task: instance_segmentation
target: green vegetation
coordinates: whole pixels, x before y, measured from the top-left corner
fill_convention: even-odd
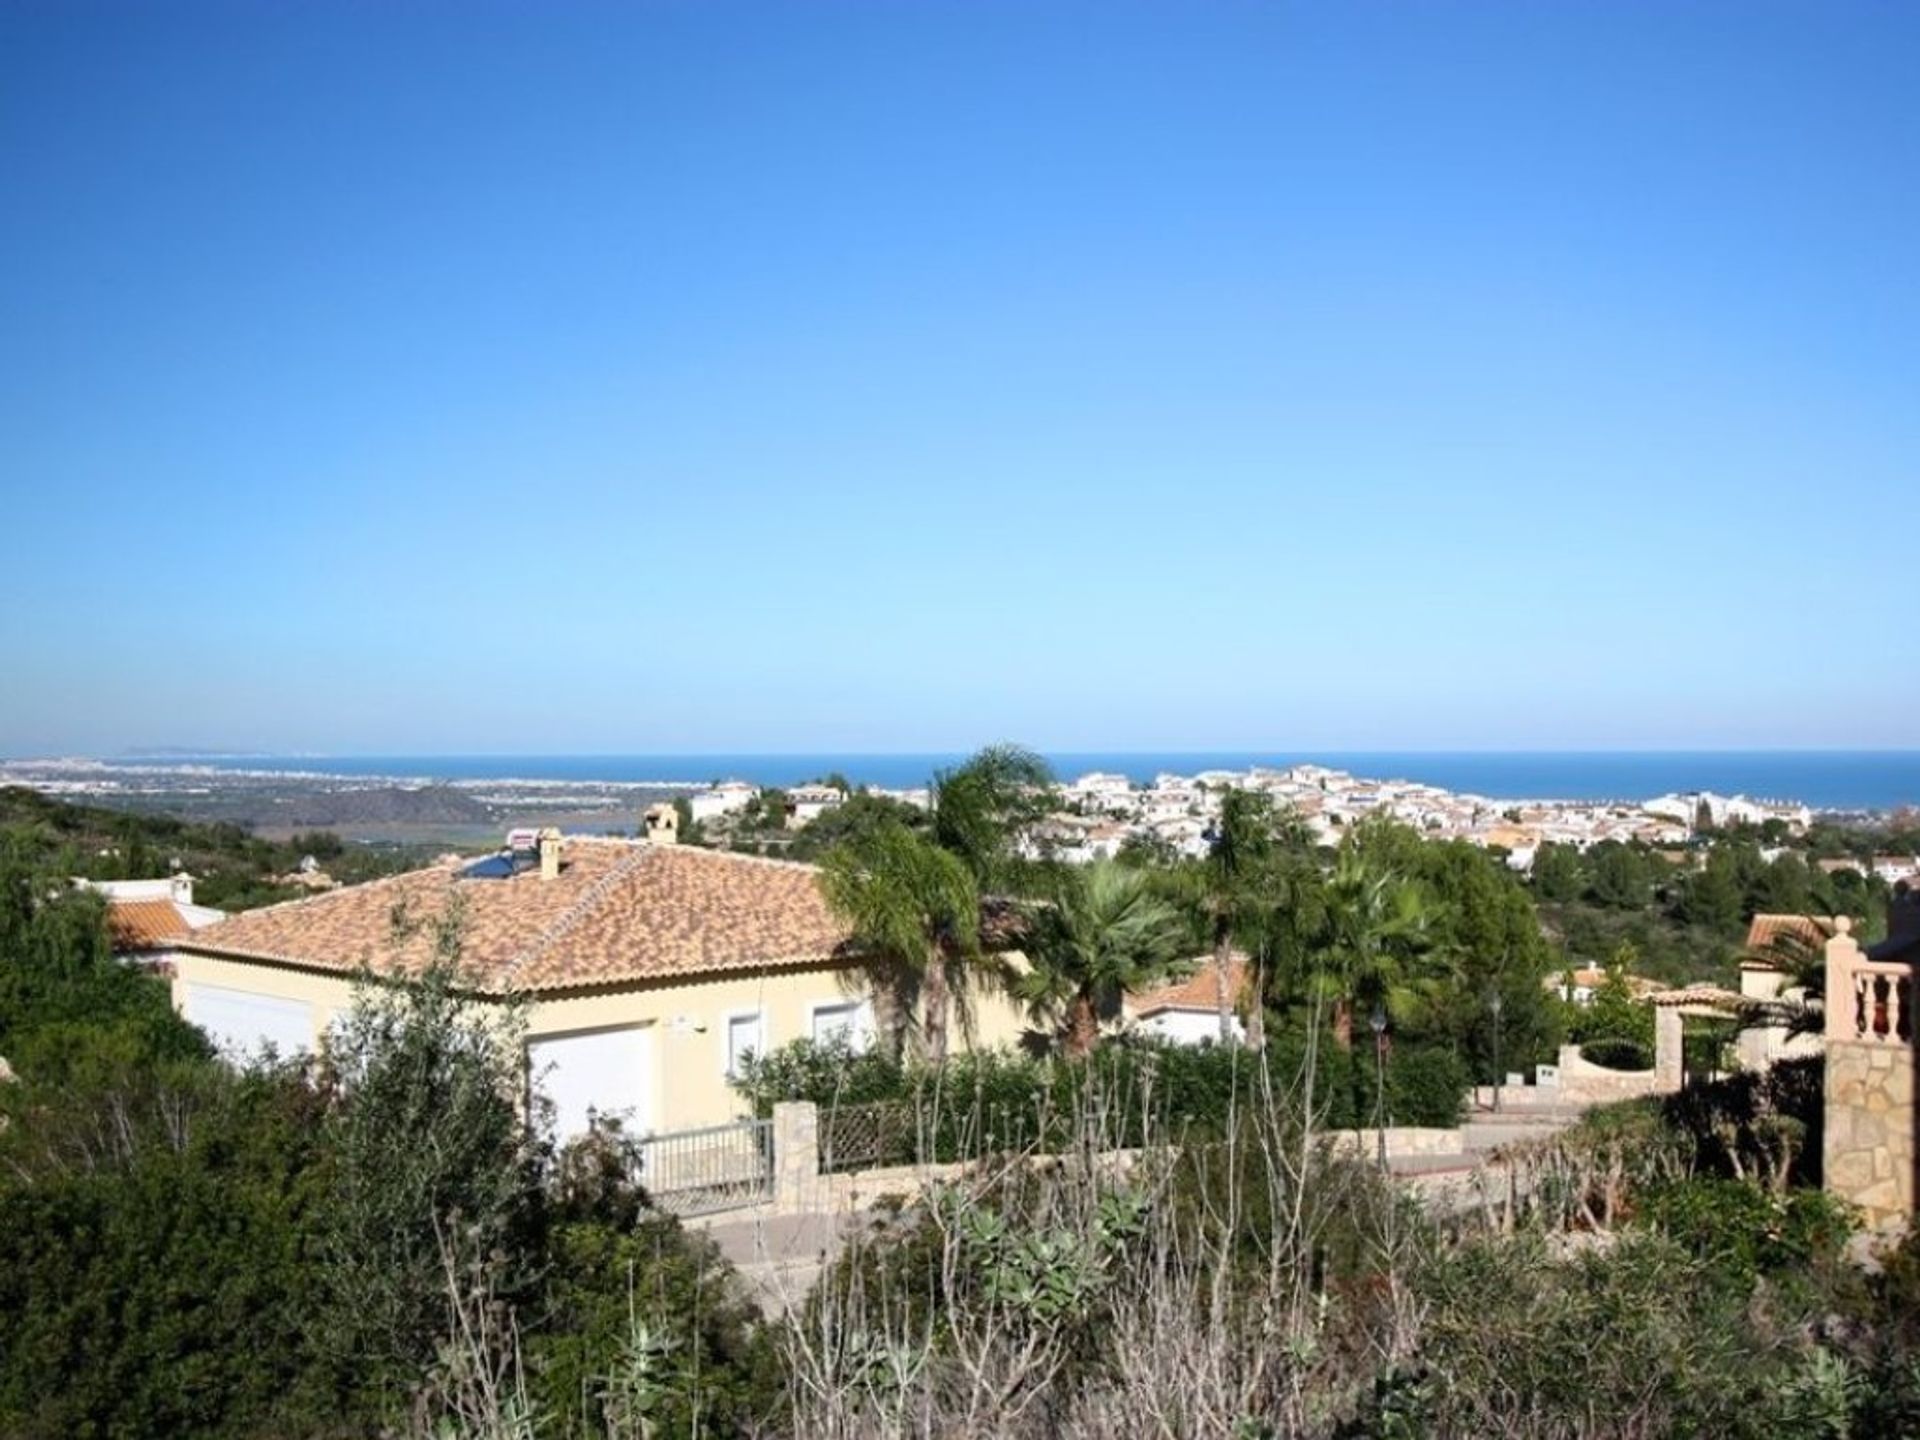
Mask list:
[[[462,998],[458,914],[435,929],[439,965],[416,985],[366,985],[320,1061],[225,1066],[172,1010],[163,984],[110,958],[100,897],[69,885],[85,825],[39,809],[0,839],[0,1117],[0,1435],[575,1437],[1210,1435],[1293,1438],[1721,1436],[1755,1440],[1911,1434],[1920,1426],[1920,1242],[1910,1240],[1870,1274],[1846,1260],[1853,1217],[1818,1190],[1823,1067],[1804,1060],[1593,1113],[1555,1137],[1513,1145],[1496,1184],[1423,1205],[1328,1132],[1456,1120],[1469,1079],[1493,1069],[1493,996],[1512,1063],[1569,1033],[1592,1053],[1626,1055],[1652,1038],[1626,979],[1647,960],[1614,940],[1612,973],[1592,1006],[1568,1016],[1540,982],[1558,961],[1533,904],[1641,915],[1699,887],[1634,853],[1551,859],[1527,888],[1493,856],[1391,826],[1362,825],[1324,854],[1283,817],[1246,806],[1230,858],[1058,870],[1015,844],[1032,773],[1003,751],[941,779],[932,811],[913,822],[883,809],[845,827],[829,856],[828,883],[897,977],[991,984],[983,926],[1021,926],[1043,1029],[1032,1055],[798,1043],[747,1061],[740,1085],[754,1107],[814,1099],[828,1143],[841,1114],[876,1105],[897,1116],[875,1159],[973,1162],[918,1198],[884,1206],[792,1314],[763,1319],[716,1249],[649,1205],[633,1141],[604,1129],[557,1154],[523,1124],[519,1026]],[[1176,1047],[1088,1033],[1121,993],[1204,953],[1223,933],[1255,975],[1247,1044]],[[1735,852],[1718,864],[1748,905],[1785,893]],[[167,866],[122,836],[115,865]],[[1377,1046],[1355,1024],[1379,1011]]]
[[[640,1416],[676,1434],[745,1434],[775,1405],[779,1386],[758,1349],[761,1330],[713,1249],[647,1209],[629,1156],[609,1167],[541,1147],[519,1122],[520,1056],[512,1031],[480,1023],[450,982],[460,945],[456,926],[442,938],[446,967],[415,987],[366,987],[319,1065],[265,1061],[240,1071],[214,1060],[203,1036],[172,1013],[165,983],[110,959],[101,902],[35,862],[40,846],[15,832],[0,842],[0,1046],[15,1076],[0,1087],[0,1434],[28,1437],[146,1435],[273,1436],[582,1434],[637,1435]],[[484,1418],[500,1380],[490,1345],[509,1310],[521,1381],[517,1430]]]
[[[941,1066],[876,1053],[857,1053],[843,1040],[799,1040],[747,1061],[736,1085],[763,1116],[782,1100],[813,1100],[832,1124],[835,1110],[886,1101],[903,1115],[891,1161],[953,1160],[980,1153],[1068,1148],[1087,1105],[1097,1101],[1115,1143],[1138,1147],[1157,1135],[1215,1139],[1230,1134],[1235,1117],[1294,1086],[1311,1053],[1315,1082],[1313,1097],[1296,1101],[1321,1129],[1356,1129],[1383,1120],[1390,1124],[1445,1127],[1458,1123],[1468,1079],[1464,1065],[1450,1048],[1401,1044],[1383,1054],[1340,1051],[1327,1030],[1315,1036],[1280,1035],[1261,1053],[1237,1046],[1179,1046],[1156,1042],[1108,1043],[1083,1062],[1056,1057],[977,1052],[954,1056]]]
[[[180,869],[195,877],[195,903],[234,911],[299,897],[307,891],[281,880],[310,855],[339,883],[353,883],[413,867],[424,858],[418,848],[349,844],[330,832],[301,833],[283,842],[268,841],[232,823],[196,824],[165,816],[67,804],[21,787],[0,788],[0,829],[39,866],[62,876],[99,880],[162,878]]]
[[[1060,871],[1048,903],[1035,909],[1024,941],[1034,968],[1015,985],[1040,1020],[1059,1026],[1063,1054],[1084,1060],[1099,1044],[1101,1023],[1117,1018],[1125,994],[1151,986],[1165,976],[1180,950],[1180,920],[1174,908],[1155,893],[1148,875],[1102,860],[1082,869]]]
[[[1633,947],[1644,975],[1672,986],[1700,981],[1733,986],[1750,919],[1757,913],[1852,916],[1870,939],[1886,908],[1887,885],[1860,869],[1822,870],[1819,860],[1895,852],[1918,837],[1899,828],[1847,830],[1822,825],[1794,843],[1779,825],[1765,835],[1751,827],[1705,835],[1687,851],[1660,851],[1642,845],[1602,842],[1583,854],[1566,845],[1542,845],[1534,858],[1530,882],[1544,925],[1572,966],[1601,966],[1624,945]],[[1762,852],[1762,842],[1781,851],[1769,860]]]

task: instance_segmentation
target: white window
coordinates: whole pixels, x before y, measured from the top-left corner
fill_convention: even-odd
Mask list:
[[[864,1049],[871,1041],[873,1030],[871,1005],[868,1001],[855,1001],[819,1003],[812,1007],[811,1030],[814,1041],[824,1043],[836,1037],[844,1037],[856,1049]]]
[[[763,1015],[758,1010],[731,1015],[727,1018],[725,1028],[725,1073],[730,1079],[740,1074],[746,1057],[750,1054],[758,1056],[765,1054],[765,1028]]]

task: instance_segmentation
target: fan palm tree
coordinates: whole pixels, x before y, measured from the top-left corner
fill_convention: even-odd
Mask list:
[[[1029,955],[1035,966],[1017,987],[1037,1014],[1061,1024],[1063,1054],[1082,1060],[1098,1046],[1100,1021],[1118,1012],[1124,994],[1162,980],[1180,949],[1184,928],[1179,913],[1157,894],[1151,875],[1104,859],[1082,869],[1061,871],[1051,903],[1036,908],[1030,924]]]
[[[1343,1049],[1351,1049],[1354,1007],[1378,1007],[1390,1014],[1404,1015],[1419,1005],[1422,993],[1419,976],[1412,972],[1412,962],[1431,950],[1430,913],[1419,889],[1350,843],[1341,849],[1325,887],[1327,916],[1324,939],[1314,960],[1319,986],[1332,1003],[1335,1041]]]
[[[872,968],[893,997],[890,1016],[897,1044],[905,1041],[918,1005],[923,1056],[936,1066],[945,1062],[950,1019],[957,1005],[963,1026],[967,1023],[969,986],[980,956],[981,904],[977,883],[962,860],[900,822],[890,818],[836,845],[822,860],[822,885],[830,905],[854,932],[855,940],[872,958]]]
[[[1205,870],[1205,906],[1210,920],[1220,1043],[1231,1044],[1234,1038],[1231,974],[1235,931],[1245,925],[1257,902],[1259,878],[1272,854],[1273,817],[1270,797],[1259,792],[1231,788],[1223,795],[1220,813],[1213,828]]]

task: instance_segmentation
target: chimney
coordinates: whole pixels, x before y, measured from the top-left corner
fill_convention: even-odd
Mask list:
[[[661,802],[648,807],[644,813],[644,831],[647,841],[658,844],[676,844],[678,839],[678,807],[670,802]]]
[[[560,831],[554,827],[545,827],[538,834],[538,845],[540,874],[543,881],[549,881],[557,878],[560,872],[560,863],[562,840]]]

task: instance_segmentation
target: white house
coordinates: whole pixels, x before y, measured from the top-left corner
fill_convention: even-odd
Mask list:
[[[1193,971],[1188,978],[1127,997],[1123,1003],[1124,1018],[1133,1029],[1185,1046],[1219,1042],[1218,979],[1211,954],[1189,961]],[[1229,993],[1236,1012],[1229,1020],[1234,1039],[1244,1039],[1244,1026],[1237,1011],[1246,985],[1247,969],[1244,958],[1236,954],[1231,960],[1228,978]]]
[[[689,814],[692,821],[699,823],[744,810],[759,793],[758,788],[740,781],[728,781],[688,797]]]
[[[786,822],[787,828],[798,829],[831,809],[836,808],[845,802],[846,794],[836,787],[824,785],[803,785],[794,787],[787,792],[790,809]]]

